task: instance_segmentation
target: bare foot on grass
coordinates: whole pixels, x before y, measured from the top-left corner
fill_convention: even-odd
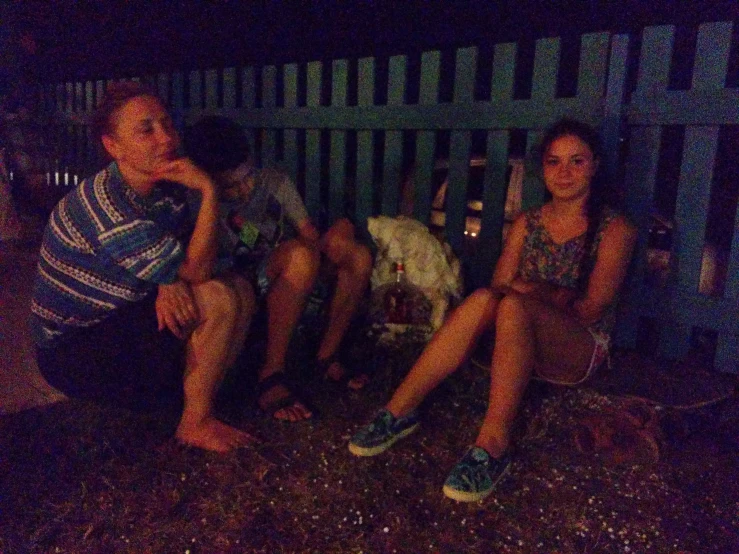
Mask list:
[[[227,453],[234,449],[245,446],[255,440],[252,436],[245,432],[219,421],[211,416],[197,423],[192,423],[181,421],[175,435],[177,440],[183,444],[221,453]]]

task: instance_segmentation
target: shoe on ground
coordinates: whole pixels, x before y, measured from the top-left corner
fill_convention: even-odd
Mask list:
[[[491,493],[497,484],[508,471],[511,463],[510,456],[506,454],[498,459],[491,457],[487,450],[473,445],[451,471],[443,487],[443,493],[449,498],[463,502],[475,502],[483,499]]]
[[[378,455],[386,450],[396,442],[414,432],[419,426],[417,413],[413,412],[407,416],[396,418],[388,409],[382,409],[375,417],[372,422],[361,428],[352,438],[349,443],[349,449],[352,454],[365,457]]]

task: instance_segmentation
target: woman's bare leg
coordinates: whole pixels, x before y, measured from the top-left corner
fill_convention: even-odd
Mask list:
[[[213,415],[213,403],[216,392],[226,369],[234,336],[244,325],[245,314],[239,311],[239,299],[235,291],[223,281],[212,280],[192,287],[201,320],[190,337],[186,347],[186,367],[184,379],[184,409],[176,434],[177,438],[184,443],[210,450],[225,452],[247,443],[252,438],[247,434],[217,420]]]
[[[586,328],[566,313],[527,295],[512,293],[501,299],[496,319],[495,344],[491,367],[491,381],[488,410],[475,444],[485,449],[494,457],[500,457],[509,446],[511,429],[526,387],[530,380],[534,367],[545,376],[564,381],[576,382],[586,373],[595,343]]]
[[[456,370],[468,356],[483,332],[493,324],[497,310],[500,296],[487,288],[481,288],[473,293],[455,310],[444,324],[434,335],[431,341],[394,394],[386,408],[397,417],[405,416],[419,405],[429,392],[433,390],[445,378]]]

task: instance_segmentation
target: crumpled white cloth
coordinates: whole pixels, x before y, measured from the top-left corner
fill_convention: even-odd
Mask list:
[[[440,327],[451,302],[462,298],[463,286],[460,263],[447,243],[442,243],[431,233],[426,225],[414,219],[404,216],[394,217],[378,216],[368,218],[368,230],[378,248],[378,254],[376,258],[371,278],[372,289],[395,280],[394,266],[395,262],[403,262],[407,279],[412,284],[420,288],[432,304],[431,326],[436,330]]]

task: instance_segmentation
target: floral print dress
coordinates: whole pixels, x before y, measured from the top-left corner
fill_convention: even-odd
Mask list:
[[[618,214],[611,208],[605,208],[589,252],[585,252],[585,233],[561,243],[556,243],[542,223],[542,208],[538,207],[525,213],[527,231],[518,270],[520,278],[526,281],[547,283],[553,285],[572,289],[576,289],[580,271],[580,262],[584,255],[595,257],[605,229]],[[615,320],[615,300],[606,310],[602,318],[587,328],[597,341],[606,344],[610,344],[610,337]]]

